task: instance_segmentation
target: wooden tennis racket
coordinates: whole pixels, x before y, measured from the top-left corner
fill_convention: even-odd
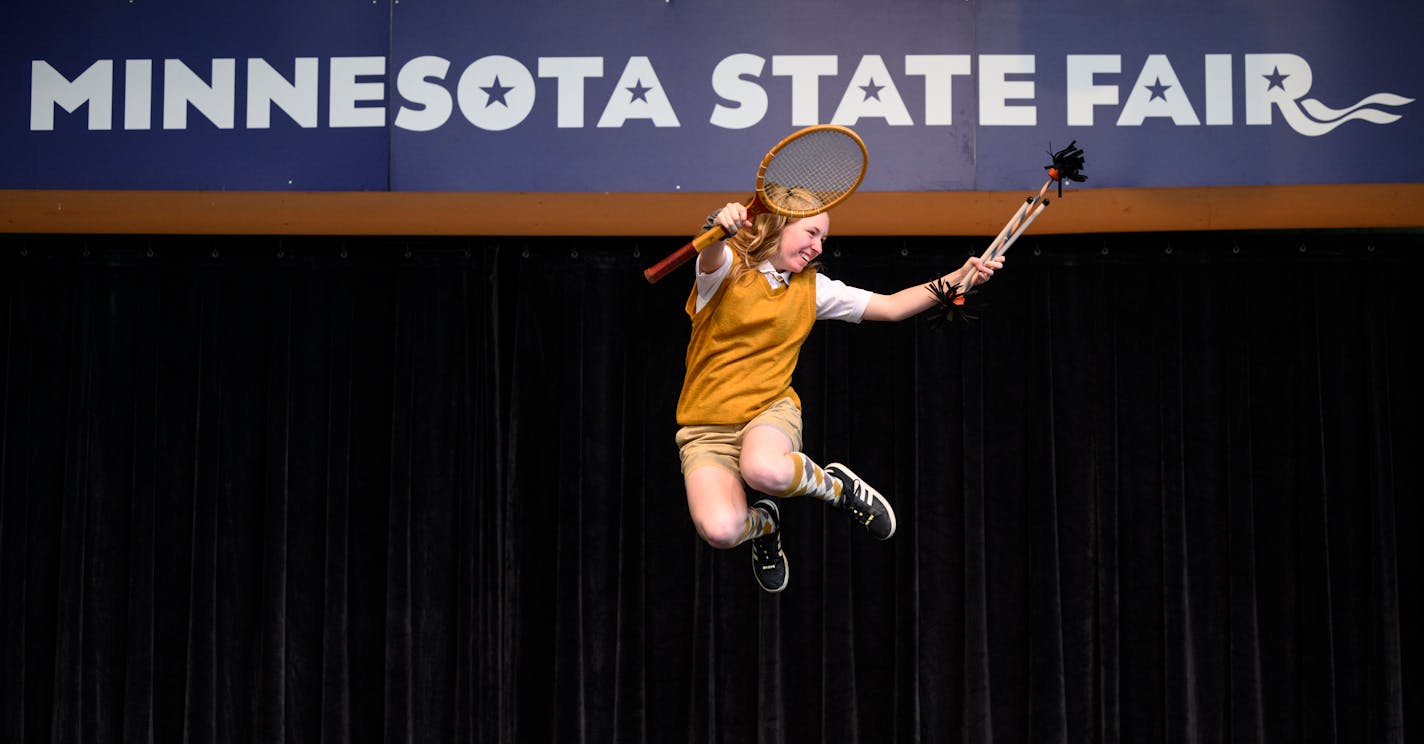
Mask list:
[[[763,158],[757,174],[755,191],[747,205],[749,219],[768,212],[799,219],[826,211],[843,201],[853,193],[862,181],[868,166],[868,154],[862,138],[848,128],[837,125],[815,125],[792,133],[772,148]],[[655,283],[708,247],[727,237],[721,226],[714,226],[643,272],[648,283]],[[791,188],[813,192],[820,204],[813,209],[797,209],[768,195],[770,186],[786,187],[772,190],[783,195]]]

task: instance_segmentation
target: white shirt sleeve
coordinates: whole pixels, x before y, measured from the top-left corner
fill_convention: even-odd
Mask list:
[[[711,273],[704,274],[697,270],[696,279],[696,285],[698,296],[694,312],[701,310],[713,296],[722,282],[728,274],[733,264],[734,256],[731,249],[723,243],[720,249],[724,251],[724,259],[722,265]]]
[[[870,298],[873,293],[867,290],[847,285],[841,281],[833,280],[818,272],[816,276],[816,290],[817,320],[826,319],[840,320],[853,323],[860,323]]]

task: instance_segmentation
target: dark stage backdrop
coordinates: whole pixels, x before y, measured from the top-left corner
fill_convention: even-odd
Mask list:
[[[793,583],[776,597],[756,589],[746,548],[719,553],[698,542],[688,517],[671,436],[688,323],[682,311],[690,272],[649,288],[639,271],[681,240],[0,237],[0,739],[9,742],[824,742],[1402,742],[1421,725],[1421,381],[1416,359],[1424,236],[1417,234],[1210,234],[1023,239],[977,301],[977,323],[821,324],[808,342],[796,382],[806,405],[807,452],[820,461],[845,460],[896,503],[900,533],[879,544],[810,500],[784,505]],[[827,273],[874,290],[893,290],[955,267],[985,240],[832,240]]]

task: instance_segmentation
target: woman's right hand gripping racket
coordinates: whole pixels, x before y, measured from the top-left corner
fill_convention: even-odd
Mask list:
[[[868,165],[868,153],[861,138],[848,128],[837,125],[814,125],[789,135],[769,151],[763,159],[757,174],[755,193],[747,204],[749,220],[758,214],[768,212],[798,219],[824,212],[847,198],[861,183]],[[727,237],[721,226],[714,226],[643,272],[649,283],[655,283],[708,247]],[[820,205],[810,209],[798,209],[778,200],[774,194],[786,194],[791,188],[813,192]]]

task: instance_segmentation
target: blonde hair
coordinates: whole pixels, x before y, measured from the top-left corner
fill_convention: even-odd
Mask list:
[[[771,212],[764,212],[755,217],[751,226],[742,228],[734,235],[727,239],[726,243],[741,260],[734,269],[737,276],[753,269],[761,263],[775,256],[779,249],[781,232],[793,218]],[[778,184],[769,183],[764,186],[766,200],[792,210],[812,210],[820,208],[824,202],[813,192],[801,187],[786,188]]]

